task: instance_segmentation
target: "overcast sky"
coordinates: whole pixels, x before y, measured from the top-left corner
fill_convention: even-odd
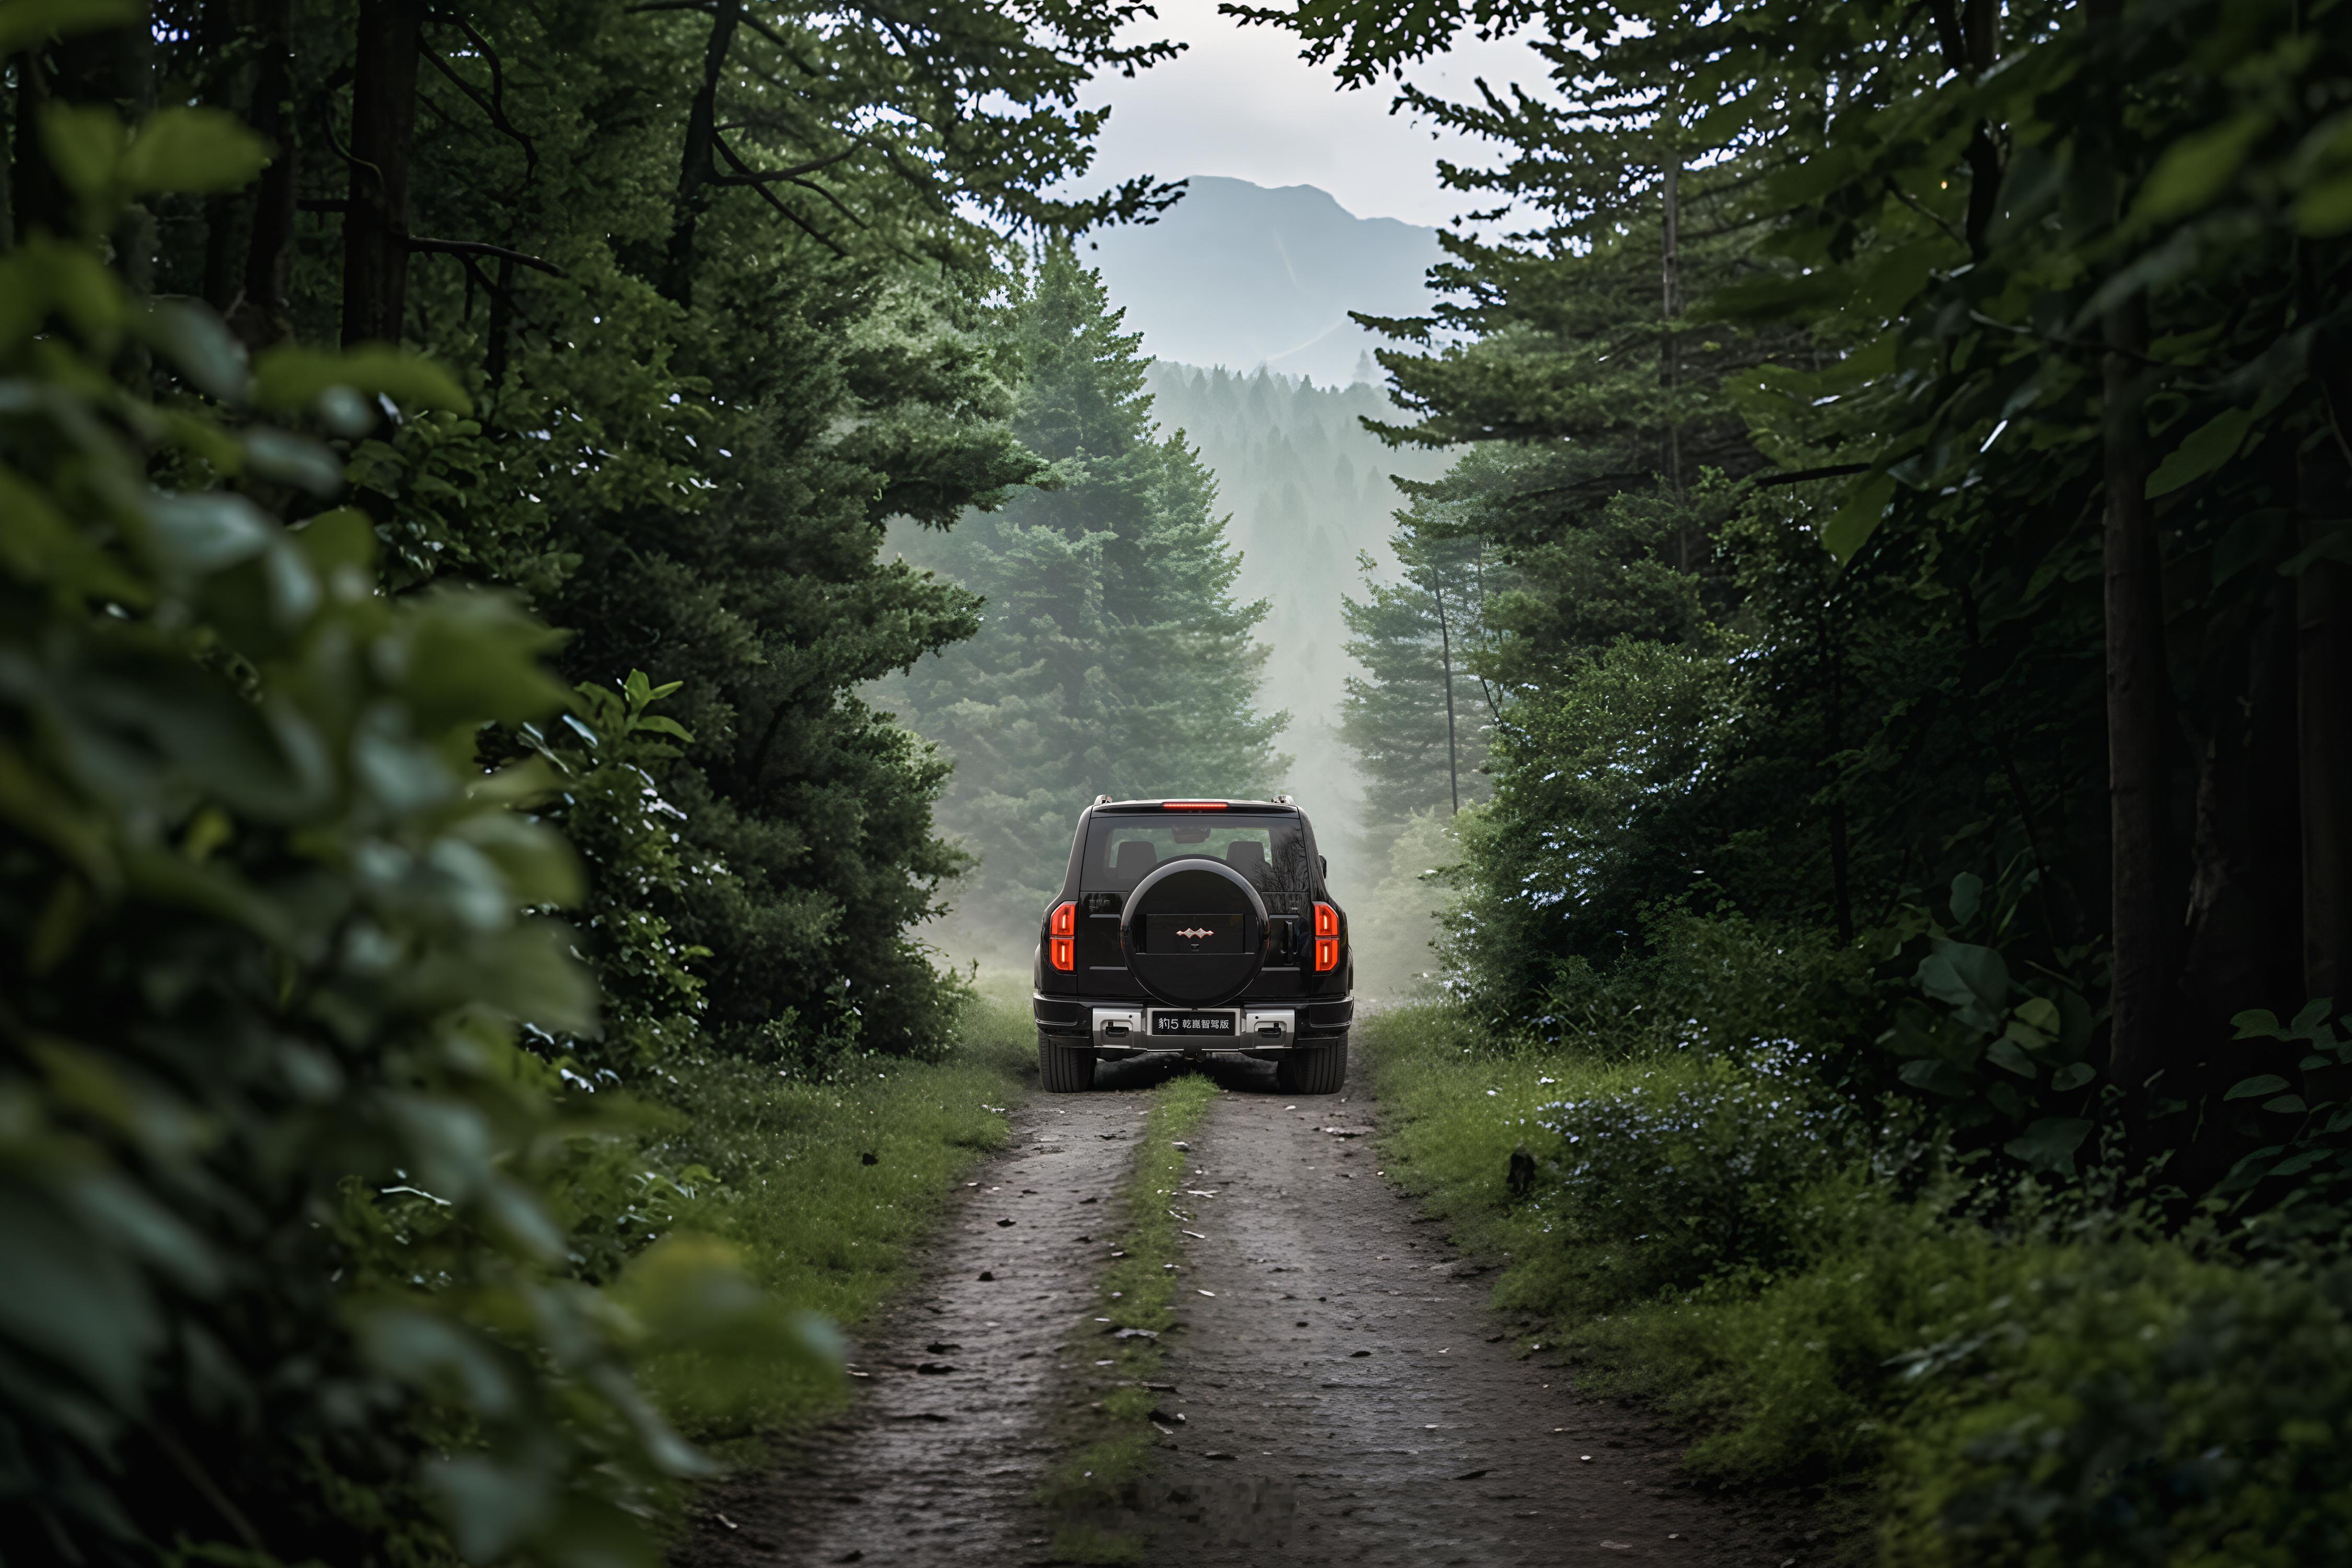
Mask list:
[[[1465,205],[1464,195],[1440,187],[1434,163],[1440,155],[1465,164],[1489,162],[1483,145],[1388,112],[1392,91],[1384,86],[1341,91],[1327,70],[1304,64],[1291,35],[1263,27],[1241,27],[1216,12],[1216,0],[1158,0],[1160,21],[1144,28],[1191,46],[1177,60],[1128,79],[1100,79],[1082,101],[1113,105],[1089,184],[1147,173],[1171,179],[1194,174],[1224,174],[1268,186],[1310,184],[1323,188],[1358,216],[1386,216],[1433,226],[1454,218]],[[1517,45],[1464,42],[1453,53],[1415,72],[1416,82],[1452,96],[1467,96],[1480,73],[1497,82],[1537,77]]]

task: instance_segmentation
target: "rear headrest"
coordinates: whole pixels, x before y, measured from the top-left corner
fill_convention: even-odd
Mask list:
[[[1228,846],[1224,858],[1229,867],[1255,882],[1262,879],[1266,864],[1264,846],[1255,839],[1236,839]]]
[[[1133,885],[1158,865],[1158,853],[1153,845],[1143,839],[1129,839],[1119,844],[1111,867],[1111,873],[1115,880]]]

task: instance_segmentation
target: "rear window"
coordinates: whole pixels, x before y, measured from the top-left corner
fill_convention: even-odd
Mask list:
[[[1307,861],[1304,835],[1297,817],[1234,816],[1203,813],[1159,816],[1097,816],[1089,821],[1080,883],[1082,891],[1129,891],[1157,865],[1180,858],[1206,857],[1222,860],[1245,875],[1263,895],[1307,894],[1315,883]]]

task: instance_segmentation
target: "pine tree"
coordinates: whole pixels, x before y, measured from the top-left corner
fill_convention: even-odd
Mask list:
[[[1373,847],[1384,844],[1418,812],[1454,813],[1488,794],[1483,767],[1497,714],[1495,689],[1477,671],[1487,648],[1486,603],[1490,582],[1484,542],[1424,532],[1410,512],[1392,542],[1403,568],[1402,581],[1383,584],[1369,553],[1358,558],[1369,589],[1365,599],[1345,599],[1342,609],[1351,636],[1346,649],[1366,673],[1348,678],[1339,731],[1357,755],[1365,782],[1364,827]]]
[[[1075,815],[1097,792],[1122,796],[1269,795],[1284,764],[1271,745],[1287,716],[1255,711],[1266,650],[1252,640],[1266,605],[1236,602],[1233,588],[1240,560],[1228,545],[1212,478],[1182,437],[1155,432],[1138,336],[1123,332],[1097,277],[1062,247],[1045,253],[1013,316],[1024,376],[1013,428],[1028,447],[1053,464],[1057,487],[1026,490],[1001,511],[971,515],[948,532],[908,538],[906,555],[983,598],[982,630],[972,641],[920,661],[885,696],[956,765],[938,814],[940,825],[982,859],[959,904],[976,940],[993,932],[1017,946],[1061,875]]]

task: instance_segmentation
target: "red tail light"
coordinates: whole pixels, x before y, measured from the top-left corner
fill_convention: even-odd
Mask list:
[[[1222,801],[1165,801],[1160,804],[1163,810],[1229,810],[1229,804]]]
[[[1074,903],[1066,901],[1055,906],[1049,919],[1049,959],[1053,968],[1065,973],[1075,970],[1075,928],[1076,908]]]
[[[1315,948],[1314,965],[1317,973],[1328,973],[1337,968],[1339,960],[1339,919],[1338,911],[1328,904],[1318,902],[1314,905]]]

